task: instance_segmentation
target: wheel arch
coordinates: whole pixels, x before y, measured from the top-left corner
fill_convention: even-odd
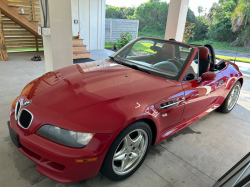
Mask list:
[[[157,134],[157,129],[156,125],[154,121],[148,118],[144,118],[140,119],[134,122],[142,121],[148,124],[151,129],[152,133],[152,145],[154,145],[156,140]]]
[[[244,81],[242,77],[237,80],[241,83],[241,88],[243,85],[243,83]]]

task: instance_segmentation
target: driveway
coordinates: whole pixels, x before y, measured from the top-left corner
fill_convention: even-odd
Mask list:
[[[30,81],[44,73],[44,62],[31,62],[29,59],[35,54],[31,53],[10,54],[10,61],[6,62],[0,61],[0,126],[0,151],[0,184],[7,187],[12,186],[25,187],[29,186],[52,187],[75,187],[79,186],[83,187],[112,186],[126,186],[172,187],[211,187],[221,176],[250,151],[250,117],[250,77],[246,76],[245,80],[238,103],[234,109],[230,114],[222,114],[216,111],[212,113],[155,146],[151,147],[149,155],[138,171],[131,177],[121,182],[112,182],[103,177],[100,173],[95,177],[87,180],[69,184],[61,184],[53,181],[45,177],[37,172],[35,164],[20,153],[15,147],[11,141],[6,123],[9,118],[9,110],[12,102],[26,84]],[[108,51],[104,51],[94,51],[91,58],[95,59],[95,55],[100,58],[110,55]],[[239,67],[244,69],[247,72],[250,68],[250,64],[244,66],[244,64]]]

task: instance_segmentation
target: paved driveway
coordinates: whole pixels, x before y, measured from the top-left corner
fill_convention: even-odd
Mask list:
[[[31,62],[29,59],[34,55],[28,53],[10,54],[10,61],[6,62],[0,61],[0,140],[0,184],[7,187],[12,186],[24,187],[28,186],[55,187],[69,187],[80,186],[84,187],[109,186],[129,186],[180,187],[184,186],[191,187],[209,187],[229,169],[245,155],[250,151],[250,117],[250,77],[246,77],[238,103],[233,111],[229,114],[222,114],[216,111],[206,116],[197,122],[188,127],[157,145],[152,147],[148,156],[141,168],[131,177],[121,182],[111,182],[99,174],[94,178],[70,184],[61,184],[53,181],[36,172],[36,165],[31,161],[25,157],[18,151],[10,140],[6,123],[8,119],[9,109],[12,102],[22,89],[28,82],[44,73],[44,62]],[[94,51],[92,55],[96,54],[100,58],[107,56],[109,52],[105,51]],[[247,64],[245,68],[250,68]]]

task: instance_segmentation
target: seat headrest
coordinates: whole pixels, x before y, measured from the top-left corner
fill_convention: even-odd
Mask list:
[[[175,55],[175,46],[174,45],[165,43],[162,47],[162,53],[167,54],[172,54],[174,59]]]
[[[202,60],[208,59],[209,55],[209,51],[208,48],[207,48],[203,46],[200,46],[198,47],[199,51],[199,60],[204,61]]]

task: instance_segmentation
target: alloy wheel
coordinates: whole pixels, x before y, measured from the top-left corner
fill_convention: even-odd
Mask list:
[[[112,167],[114,171],[117,175],[124,175],[128,173],[134,169],[140,162],[144,155],[147,149],[148,143],[148,136],[146,132],[141,129],[137,129],[132,131],[124,137],[124,138],[120,143],[115,152],[114,157],[113,155]]]
[[[240,86],[238,85],[236,85],[233,89],[229,96],[228,105],[228,110],[232,110],[236,103],[240,94]]]

